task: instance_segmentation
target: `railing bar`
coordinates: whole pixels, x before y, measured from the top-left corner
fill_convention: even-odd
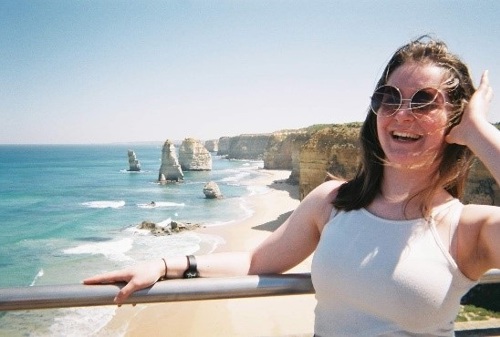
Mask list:
[[[297,274],[268,275],[225,278],[201,278],[185,280],[171,280],[157,283],[153,286],[134,293],[125,304],[169,302],[254,297],[288,295],[313,294],[314,290],[309,273]],[[0,311],[41,309],[90,306],[114,305],[113,300],[119,289],[124,284],[92,285],[75,284],[71,285],[55,285],[9,288],[0,288]],[[500,283],[500,270],[496,269],[487,272],[479,282],[483,284],[494,283]]]
[[[124,304],[168,302],[215,299],[254,297],[301,294],[310,294],[314,292],[310,278],[310,274],[288,274],[284,275],[251,276],[228,278],[203,278],[184,280],[171,280],[164,282],[158,282],[154,286],[138,291],[131,296]],[[88,306],[114,305],[113,300],[119,289],[124,284],[90,285],[74,284],[76,285],[58,285],[11,288],[0,288],[0,311],[56,308]]]

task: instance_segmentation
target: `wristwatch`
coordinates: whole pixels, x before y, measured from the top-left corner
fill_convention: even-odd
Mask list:
[[[197,264],[196,259],[194,255],[188,255],[187,257],[186,255],[188,262],[188,269],[184,272],[183,277],[186,278],[195,278],[199,277],[199,273],[197,269]]]

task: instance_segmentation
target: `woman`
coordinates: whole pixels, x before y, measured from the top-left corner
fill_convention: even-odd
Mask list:
[[[486,71],[476,91],[467,68],[442,42],[422,37],[400,48],[388,63],[371,99],[371,106],[361,131],[362,159],[355,178],[347,182],[335,178],[322,184],[309,193],[285,223],[257,248],[250,253],[222,253],[196,257],[197,271],[192,257],[159,259],[87,279],[86,284],[122,281],[127,282],[115,298],[116,303],[121,303],[134,291],[152,285],[160,278],[203,277],[279,273],[287,271],[315,252],[311,272],[317,300],[315,327],[315,336],[453,336],[453,320],[458,313],[460,299],[488,269],[500,268],[500,208],[486,205],[463,205],[460,201],[473,153],[486,165],[498,184],[500,180],[500,132],[485,119],[492,95]]]

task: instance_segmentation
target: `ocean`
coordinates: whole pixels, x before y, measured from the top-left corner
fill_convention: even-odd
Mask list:
[[[266,188],[248,183],[262,174],[263,161],[228,160],[212,153],[213,167],[211,171],[184,172],[184,183],[157,184],[158,173],[161,162],[162,143],[87,145],[0,145],[0,231],[0,287],[24,287],[42,285],[74,284],[91,275],[129,265],[137,261],[154,257],[191,254],[203,247],[203,251],[211,251],[223,242],[221,237],[200,234],[193,231],[167,236],[154,236],[135,227],[144,220],[160,223],[173,220],[209,226],[229,225],[252,214],[245,202],[247,196],[266,192]],[[116,307],[102,307],[0,312],[0,336],[92,336],[111,319]],[[207,181],[216,181],[224,198],[215,200],[206,199],[202,190]],[[135,151],[142,168],[140,172],[128,172],[128,149]]]

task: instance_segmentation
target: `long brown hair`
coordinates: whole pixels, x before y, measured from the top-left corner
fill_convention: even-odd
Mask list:
[[[392,73],[400,66],[408,62],[436,65],[446,70],[448,76],[444,88],[453,107],[448,117],[448,131],[455,125],[459,123],[466,105],[475,91],[468,68],[457,56],[449,52],[445,43],[427,36],[422,36],[399,48],[394,54],[385,68],[376,86],[379,87],[385,84]],[[380,191],[385,162],[385,156],[378,139],[376,123],[376,115],[368,108],[368,113],[360,131],[361,157],[355,177],[341,186],[333,203],[337,209],[348,211],[368,206]],[[423,217],[429,215],[429,208],[430,196],[440,188],[445,188],[453,197],[462,198],[464,193],[465,185],[473,154],[467,147],[456,144],[446,144],[443,153],[441,161],[428,187],[421,190],[418,195],[423,201],[421,209]]]

